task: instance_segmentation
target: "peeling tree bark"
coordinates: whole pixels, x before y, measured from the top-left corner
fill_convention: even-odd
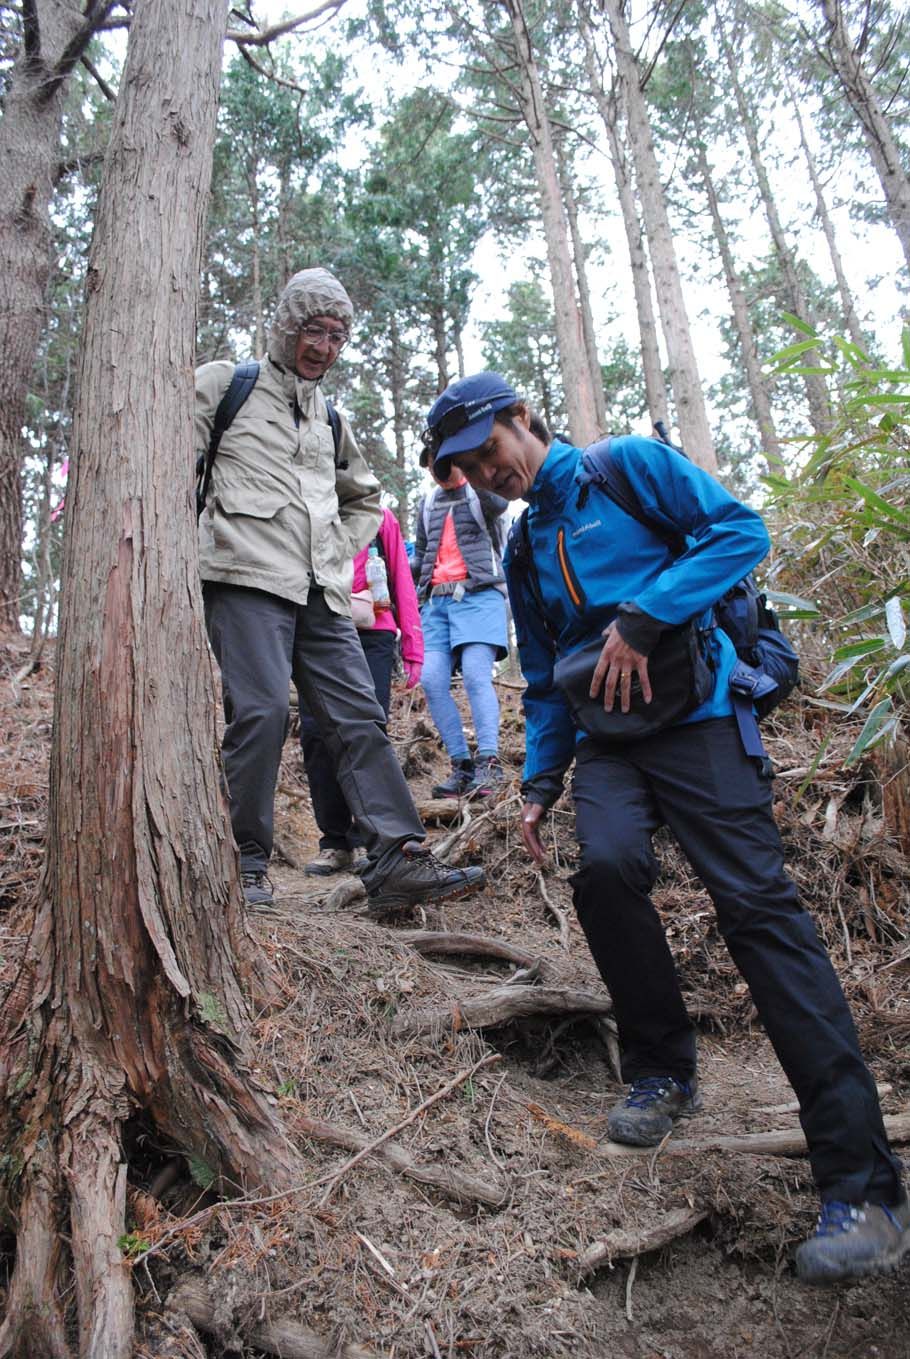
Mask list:
[[[24,10],[22,48],[11,74],[0,121],[0,352],[4,357],[0,369],[0,628],[19,630],[19,597],[21,589],[22,493],[21,482],[22,434],[29,386],[45,318],[46,291],[53,264],[49,208],[56,180],[66,83],[73,66],[113,4],[92,0],[83,8],[70,0],[37,0]]]
[[[266,1099],[245,1073],[250,1016],[238,975],[238,959],[248,956],[232,837],[217,777],[212,676],[201,617],[190,477],[194,314],[226,8],[225,0],[140,0],[134,10],[127,60],[105,168],[88,271],[88,296],[71,459],[50,789],[48,849],[39,904],[20,983],[0,1014],[0,1141],[17,1175],[20,1247],[0,1339],[0,1356],[34,1359],[69,1356],[61,1299],[72,1295],[64,1270],[75,1272],[80,1355],[85,1359],[131,1359],[134,1308],[129,1274],[116,1243],[125,1227],[122,1122],[141,1109],[165,1141],[210,1166],[215,1183],[283,1186],[300,1170]]]

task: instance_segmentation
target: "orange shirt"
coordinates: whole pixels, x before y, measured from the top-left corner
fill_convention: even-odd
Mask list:
[[[469,574],[464,560],[458,546],[452,510],[449,510],[444,521],[435,563],[430,582],[431,586],[468,579]]]

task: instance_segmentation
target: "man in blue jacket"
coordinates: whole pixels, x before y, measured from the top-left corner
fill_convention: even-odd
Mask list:
[[[659,825],[669,826],[712,897],[724,940],[750,991],[766,1031],[797,1096],[822,1207],[815,1235],[797,1250],[797,1269],[806,1282],[825,1283],[891,1269],[910,1248],[910,1206],[884,1129],[874,1082],[863,1061],[847,1005],[832,966],[783,866],[782,846],[772,815],[768,764],[747,755],[733,711],[728,680],[737,656],[728,635],[711,625],[711,605],[767,555],[769,539],[759,515],[730,496],[717,481],[663,443],[634,436],[611,439],[610,451],[647,517],[685,536],[686,548],[678,555],[654,529],[632,517],[584,475],[581,450],[555,439],[500,374],[482,373],[452,383],[431,407],[424,442],[436,473],[445,477],[454,462],[474,487],[528,502],[527,541],[536,571],[535,588],[508,551],[505,566],[524,676],[527,737],[521,829],[524,845],[538,864],[545,858],[538,823],[561,793],[565,771],[575,761],[573,789],[582,866],[572,879],[578,917],[614,1005],[629,1095],[608,1115],[611,1138],[636,1145],[656,1145],[678,1119],[699,1109],[694,1029],[686,1012],[669,948],[650,894],[658,872],[651,841]],[[707,697],[685,716],[640,739],[599,739],[577,729],[553,673],[557,662],[603,636],[589,690],[607,712],[629,713],[637,687],[645,708],[654,700],[648,659],[665,633],[691,619],[704,621],[707,658],[714,680]]]

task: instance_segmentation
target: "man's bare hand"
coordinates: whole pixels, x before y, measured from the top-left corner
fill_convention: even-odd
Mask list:
[[[527,851],[536,864],[541,865],[545,862],[546,855],[544,848],[539,837],[539,824],[544,814],[544,807],[538,803],[524,802],[521,813],[521,834],[523,843]]]
[[[618,687],[621,712],[626,713],[630,710],[632,675],[638,675],[644,700],[647,704],[653,698],[648,673],[647,657],[636,651],[623,640],[614,622],[603,633],[606,639],[592,677],[589,693],[591,698],[596,698],[603,687],[604,710],[612,712]]]

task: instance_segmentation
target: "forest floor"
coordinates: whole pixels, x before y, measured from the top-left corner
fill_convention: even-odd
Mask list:
[[[833,1290],[807,1290],[792,1273],[792,1248],[813,1229],[817,1205],[805,1158],[792,1152],[800,1136],[792,1095],[717,934],[710,902],[669,840],[657,895],[699,1036],[704,1109],[658,1150],[624,1150],[605,1140],[606,1112],[620,1095],[605,995],[571,908],[572,816],[565,798],[550,820],[551,866],[541,879],[523,857],[515,821],[522,732],[517,688],[501,685],[507,785],[500,797],[430,830],[451,861],[484,863],[488,888],[474,897],[382,922],[368,918],[356,879],[303,875],[317,844],[297,747],[289,740],[279,787],[275,908],[250,916],[250,930],[271,961],[279,985],[273,1003],[256,1021],[257,1079],[272,1095],[310,1171],[296,1193],[221,1204],[193,1179],[185,1158],[138,1125],[130,1129],[129,1239],[141,1315],[137,1356],[345,1356],[349,1359],[529,1359],[533,1356],[630,1359],[906,1359],[910,1352],[910,1271]],[[910,1134],[910,956],[905,861],[885,832],[874,770],[842,770],[850,734],[836,735],[807,785],[827,717],[805,701],[793,705],[767,735],[779,773],[777,810],[791,865],[844,982],[885,1107]],[[25,652],[11,644],[0,654],[0,968],[15,967],[42,858],[52,694],[51,667],[17,680]],[[419,803],[446,765],[417,697],[398,696],[390,728]],[[455,931],[483,937],[451,954],[441,949]],[[777,1154],[775,1141],[720,1143],[776,1132],[788,1154]],[[402,1128],[354,1165],[354,1154]]]

